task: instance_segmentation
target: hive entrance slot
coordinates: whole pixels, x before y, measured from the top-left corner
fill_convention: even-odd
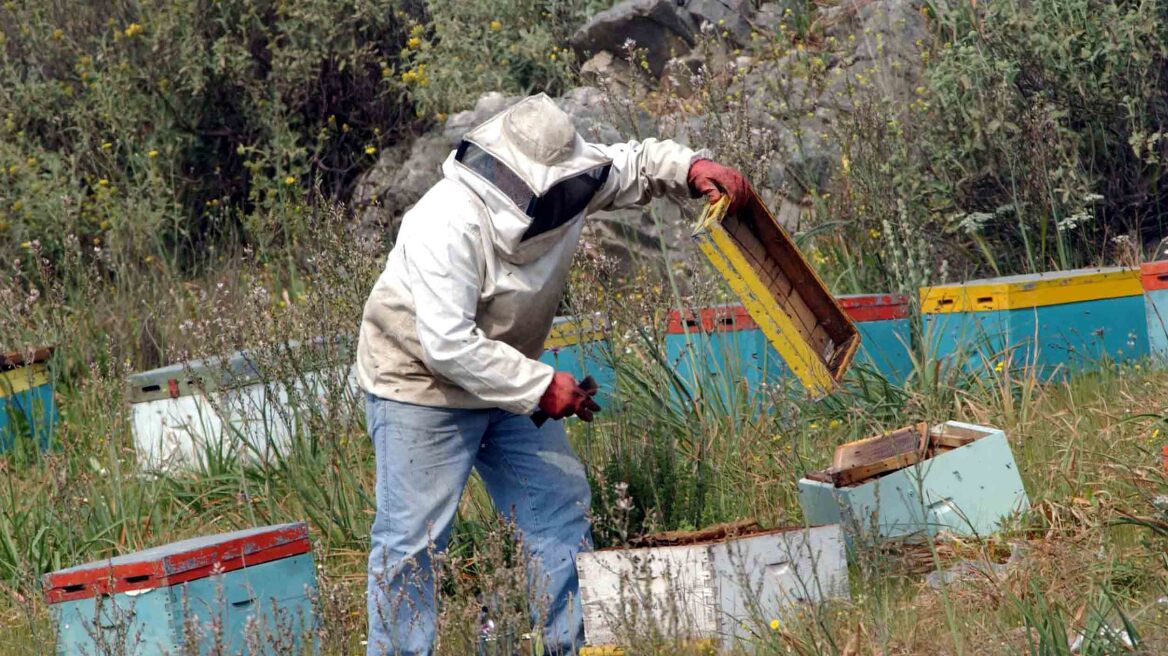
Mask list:
[[[150,574],[145,574],[143,575],[139,575],[126,577],[123,579],[125,583],[131,584],[144,582],[150,579]]]

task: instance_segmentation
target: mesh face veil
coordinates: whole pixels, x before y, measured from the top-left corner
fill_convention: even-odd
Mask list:
[[[566,223],[583,211],[607,179],[611,165],[607,164],[588,170],[555,183],[543,195],[537,195],[508,167],[501,161],[469,141],[464,140],[457,149],[456,160],[491,184],[510,199],[520,211],[532,218],[531,224],[522,237],[523,241],[552,230]]]

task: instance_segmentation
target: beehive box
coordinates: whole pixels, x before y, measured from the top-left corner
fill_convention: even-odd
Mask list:
[[[783,618],[795,605],[848,597],[847,562],[842,534],[838,525],[753,532],[748,529],[705,533],[715,537],[672,538],[641,548],[602,550],[578,555],[577,564],[583,608],[586,644],[596,647],[619,645],[622,637],[651,625],[685,638],[729,640],[746,637],[758,628],[756,620]],[[765,615],[757,618],[752,609]]]
[[[1168,260],[1144,263],[1141,267],[1141,281],[1144,292],[1145,308],[1145,316],[1148,336],[1149,352],[1162,364],[1168,360]]]
[[[931,428],[919,425],[838,448],[832,469],[804,476],[798,483],[800,503],[808,523],[839,523],[852,535],[892,538],[935,533],[941,529],[960,534],[985,536],[998,530],[1002,521],[1028,508],[1028,500],[1004,431],[994,428],[951,421]]]
[[[57,629],[57,654],[65,655],[109,653],[146,654],[211,653],[216,633],[222,637],[223,653],[277,654],[298,653],[301,645],[315,646],[315,638],[310,637],[315,624],[312,601],[316,587],[313,560],[306,524],[298,522],[192,539],[53,572],[42,577],[44,593]],[[247,638],[274,645],[261,652],[247,652]],[[193,633],[197,634],[198,648],[183,643]],[[275,651],[279,644],[295,646],[293,651]]]
[[[858,328],[861,338],[861,345],[856,360],[870,365],[890,382],[899,385],[906,381],[913,368],[911,355],[912,327],[908,297],[901,294],[859,294],[841,296],[837,299],[841,306]]]
[[[782,227],[754,192],[743,209],[735,214],[728,213],[729,199],[725,198],[706,206],[693,235],[702,251],[726,280],[787,366],[811,396],[823,396],[835,388],[859,346],[860,339],[858,331]]]
[[[763,384],[777,384],[785,377],[790,377],[790,371],[750,315],[742,305],[722,305],[688,310],[673,310],[668,315],[665,339],[666,357],[681,381],[693,395],[700,390],[716,390],[726,402],[732,402],[742,395],[761,390]]]
[[[48,368],[48,360],[53,352],[50,347],[0,355],[0,449],[0,454],[10,451],[22,437],[29,437],[42,451],[48,448],[59,416]]]
[[[555,318],[550,332],[544,343],[544,352],[539,359],[559,371],[570,373],[577,381],[582,381],[586,376],[590,376],[601,386],[597,396],[602,402],[611,398],[616,379],[607,351],[611,347],[607,337],[608,323],[606,317],[599,313],[594,315],[582,317],[564,316]]]
[[[241,351],[226,357],[189,361],[129,376],[128,387],[134,440],[140,466],[161,470],[197,467],[209,458],[236,457],[251,461],[264,461],[291,444],[293,434],[305,423],[300,420],[323,400],[341,392],[344,400],[355,400],[360,394],[350,365],[328,364],[330,357],[322,341],[306,346],[290,341],[270,358],[287,358],[293,366],[267,367],[256,355]]]
[[[1102,268],[1003,277],[921,289],[921,299],[925,335],[938,358],[943,358],[974,371],[997,365],[1009,355],[1011,366],[1033,366],[1040,375],[1048,376],[1061,371],[1077,371],[1094,368],[1105,358],[1121,361],[1142,357],[1148,353],[1147,328],[1139,269]]]

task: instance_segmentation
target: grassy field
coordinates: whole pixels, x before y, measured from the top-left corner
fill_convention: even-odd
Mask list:
[[[597,546],[612,546],[653,530],[700,528],[711,523],[753,516],[768,527],[801,524],[795,482],[802,473],[827,465],[835,445],[915,422],[953,419],[1001,427],[1008,434],[1033,507],[1008,530],[982,541],[943,538],[918,546],[879,545],[860,549],[851,570],[851,600],[808,609],[805,618],[755,617],[757,654],[1069,654],[1078,634],[1087,635],[1079,653],[1130,653],[1114,636],[1125,629],[1138,654],[1168,650],[1168,515],[1153,503],[1168,487],[1159,451],[1168,433],[1168,374],[1143,361],[1040,385],[1031,372],[989,365],[969,376],[921,356],[906,388],[888,386],[857,368],[848,387],[818,404],[802,401],[784,389],[748,390],[710,377],[682,394],[662,347],[661,312],[679,299],[669,282],[620,278],[585,260],[573,282],[571,298],[611,314],[611,354],[618,380],[610,410],[591,426],[572,422],[570,432],[593,482]],[[45,307],[9,319],[27,331],[52,336],[62,347],[54,364],[63,418],[54,450],[42,454],[24,446],[2,459],[4,493],[0,497],[0,654],[51,653],[54,631],[38,587],[39,574],[83,561],[213,532],[294,520],[309,521],[319,563],[321,643],[329,654],[361,653],[364,634],[364,569],[375,476],[361,405],[346,393],[343,373],[351,354],[339,344],[309,358],[280,349],[281,339],[350,333],[380,259],[376,248],[356,249],[324,220],[309,274],[287,275],[242,257],[198,283],[133,282],[149,289],[108,287],[87,306],[51,296]],[[136,366],[145,324],[166,359],[220,353],[248,344],[274,380],[321,368],[337,371],[324,398],[299,402],[298,433],[291,447],[261,465],[216,457],[201,472],[150,474],[136,464],[123,377]],[[470,654],[475,640],[479,593],[490,591],[496,621],[516,634],[526,633],[522,559],[514,558],[508,528],[497,519],[479,485],[472,482],[461,509],[443,591],[440,654]],[[1008,560],[1004,577],[976,576],[936,590],[923,582],[926,572],[962,559]],[[678,654],[678,637],[658,627],[630,628],[630,653]],[[691,291],[702,302],[717,300],[721,286],[711,283]]]

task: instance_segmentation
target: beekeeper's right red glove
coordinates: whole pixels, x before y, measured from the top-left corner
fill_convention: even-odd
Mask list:
[[[572,375],[565,372],[556,372],[551,382],[539,400],[539,408],[551,418],[558,420],[574,415],[585,421],[592,421],[594,412],[599,411],[600,407],[591,397],[597,390],[586,390],[579,385]]]
[[[728,209],[731,213],[736,212],[744,206],[750,195],[750,184],[739,171],[708,159],[698,159],[691,164],[687,177],[687,181],[692,192],[706,196],[709,202],[716,202],[725,194],[730,197],[730,205]]]

